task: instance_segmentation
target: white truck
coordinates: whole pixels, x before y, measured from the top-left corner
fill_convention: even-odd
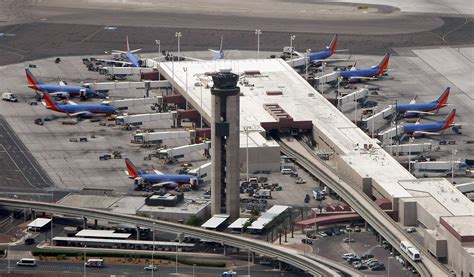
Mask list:
[[[6,93],[2,93],[2,101],[17,102],[18,102],[18,100],[13,93],[7,92]]]

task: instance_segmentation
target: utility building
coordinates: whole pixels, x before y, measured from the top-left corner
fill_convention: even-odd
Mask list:
[[[211,211],[212,215],[221,214],[225,214],[229,215],[231,220],[239,219],[240,211],[239,187],[240,167],[239,150],[240,132],[239,121],[240,109],[240,90],[237,86],[239,76],[228,71],[215,73],[212,73],[213,87],[211,88],[212,102],[211,112],[213,121],[211,131],[211,155],[212,159],[211,180],[212,201]]]

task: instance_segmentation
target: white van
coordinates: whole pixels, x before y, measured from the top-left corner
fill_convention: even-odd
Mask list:
[[[293,170],[290,168],[285,168],[281,169],[281,174],[292,174]]]
[[[86,266],[89,267],[95,267],[100,268],[104,267],[104,260],[102,259],[88,259],[86,263]]]
[[[17,266],[36,266],[36,260],[33,258],[23,258],[15,264],[17,264]]]

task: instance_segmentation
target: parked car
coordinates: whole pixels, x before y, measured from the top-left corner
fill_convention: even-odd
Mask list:
[[[371,270],[372,271],[380,271],[385,270],[385,266],[382,264],[377,264],[377,265],[372,267]]]
[[[155,271],[158,270],[158,267],[153,265],[147,265],[149,266],[145,266],[144,269],[145,270]]]
[[[328,236],[325,232],[321,231],[317,233],[322,237],[327,237]]]
[[[373,258],[374,258],[374,255],[372,254],[363,254],[361,257],[361,259],[366,260]]]
[[[355,254],[350,252],[351,253],[346,253],[342,255],[342,258],[345,259],[356,256]]]
[[[35,239],[33,238],[26,238],[24,243],[26,244],[24,245],[31,245],[35,243]]]
[[[349,239],[350,238],[345,238],[344,237],[343,242],[348,243],[355,242],[355,240],[351,238]]]
[[[368,269],[367,265],[363,263],[359,263],[357,264],[352,266],[356,269],[361,270]]]
[[[416,228],[412,227],[410,227],[406,229],[406,232],[411,233],[416,232]]]
[[[302,243],[311,245],[312,243],[313,245],[313,241],[312,240],[303,238],[301,241]]]

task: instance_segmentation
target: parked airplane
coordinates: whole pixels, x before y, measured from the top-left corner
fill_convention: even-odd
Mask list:
[[[80,86],[73,86],[67,85],[61,80],[58,85],[43,84],[36,79],[29,69],[25,69],[28,86],[36,91],[44,92],[48,92],[50,95],[63,97],[68,98],[72,96],[79,96],[84,97],[97,96],[97,93],[93,89]]]
[[[387,71],[390,55],[388,52],[377,66],[373,66],[369,69],[355,69],[354,67],[350,70],[342,71],[340,72],[340,76],[344,79],[349,81],[350,82],[355,82],[360,81],[365,79],[368,80],[375,80],[379,78],[383,73]]]
[[[132,163],[130,159],[125,158],[126,168],[127,166],[127,172],[130,178],[132,178],[138,183],[142,182],[146,184],[157,184],[173,182],[179,184],[190,184],[195,185],[199,184],[203,182],[203,178],[195,178],[197,177],[192,175],[178,174],[164,174],[160,172],[156,171],[153,173],[148,173],[145,171],[140,170]]]
[[[456,113],[456,109],[454,109],[443,119],[445,120],[432,123],[426,123],[422,124],[418,123],[414,124],[408,124],[403,126],[403,132],[407,134],[412,134],[413,136],[434,135],[439,135],[445,130],[452,127],[456,128],[460,126],[459,124],[455,124],[454,121]]]
[[[213,60],[219,60],[224,59],[226,54],[223,49],[223,36],[221,36],[221,38],[219,50],[209,49],[207,49],[213,53]],[[206,60],[195,58],[187,56],[183,56],[184,58],[188,60],[199,61],[206,61]]]
[[[213,56],[213,60],[219,60],[224,59],[225,55],[224,51],[223,50],[223,36],[221,36],[220,45],[220,46],[219,50],[207,49],[210,51],[214,54]]]
[[[65,113],[69,116],[76,116],[85,118],[89,118],[95,115],[102,115],[100,114],[107,115],[116,114],[116,110],[113,107],[104,105],[96,104],[76,105],[78,104],[59,104],[54,101],[51,97],[48,92],[43,92],[43,93],[47,108],[57,112]]]
[[[442,108],[448,105],[447,103],[450,91],[450,87],[447,87],[443,93],[435,100],[431,102],[425,103],[416,103],[416,98],[412,100],[409,104],[396,104],[395,107],[397,112],[405,115],[406,117],[420,115],[420,114],[431,115],[436,114],[431,111],[435,111],[437,112]]]
[[[310,62],[314,65],[318,67],[322,65],[322,62],[331,62],[346,61],[349,59],[327,59],[337,52],[347,51],[347,49],[345,50],[337,50],[337,35],[336,33],[328,46],[327,45],[325,50],[317,52],[315,52],[307,54],[307,56]]]
[[[126,36],[126,51],[118,50],[112,50],[112,54],[117,54],[125,58],[126,60],[127,61],[114,60],[110,60],[100,59],[100,61],[103,61],[112,63],[117,64],[121,64],[124,66],[137,67],[141,67],[142,63],[141,59],[134,54],[135,53],[141,50],[141,47],[140,49],[130,50],[128,36]]]

